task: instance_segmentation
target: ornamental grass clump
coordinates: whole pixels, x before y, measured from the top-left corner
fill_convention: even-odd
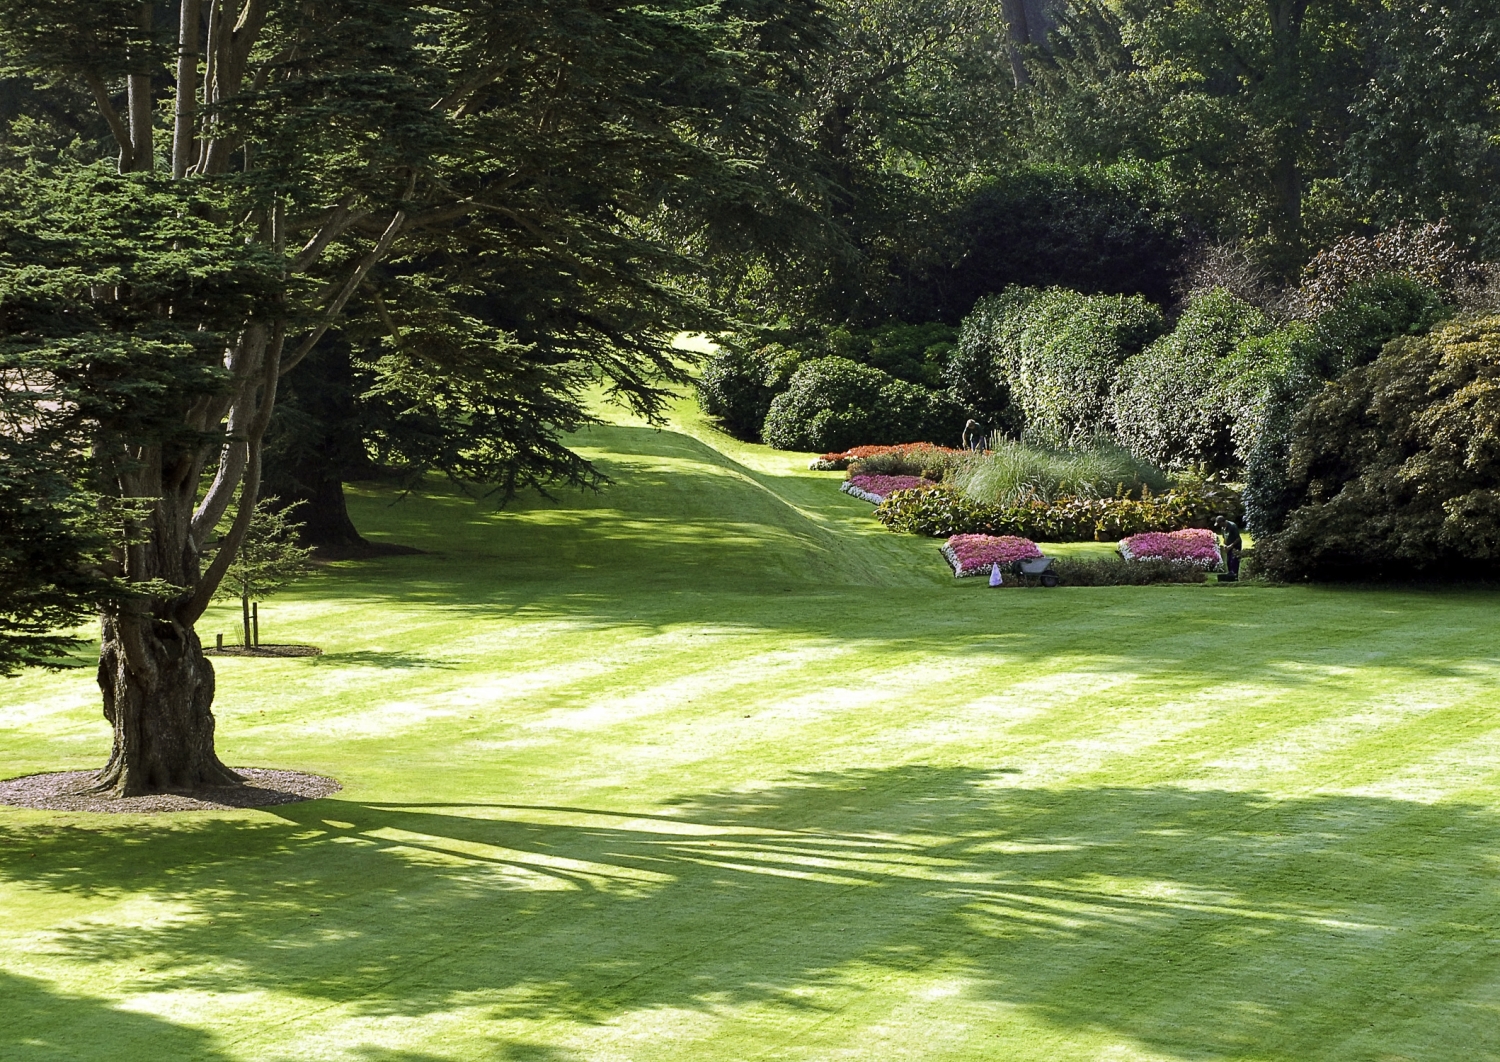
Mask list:
[[[1221,559],[1214,533],[1210,530],[1196,528],[1169,532],[1147,532],[1130,536],[1120,541],[1119,551],[1123,559],[1130,561],[1171,561],[1192,564],[1208,570],[1218,565]]]
[[[997,438],[989,450],[959,458],[948,477],[956,489],[972,500],[989,505],[1012,506],[1036,501],[1051,502],[1063,497],[1089,498],[1140,497],[1145,490],[1161,491],[1168,486],[1168,479],[1159,469],[1104,441],[1078,448],[1050,448]]]

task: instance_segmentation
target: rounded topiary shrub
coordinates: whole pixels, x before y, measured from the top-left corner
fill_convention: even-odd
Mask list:
[[[1295,500],[1280,531],[1256,543],[1262,569],[1281,579],[1493,578],[1500,573],[1500,316],[1453,322],[1425,336],[1394,340],[1372,364],[1351,371],[1312,398],[1293,421],[1285,485]]]
[[[1138,296],[1094,296],[1058,288],[1041,291],[1015,288],[980,301],[961,327],[958,356],[967,363],[987,361],[994,381],[1007,387],[1012,413],[1028,441],[1065,448],[1107,433],[1112,424],[1110,399],[1119,365],[1161,333],[1164,323],[1159,309]]]
[[[1233,411],[1219,385],[1220,365],[1244,340],[1267,330],[1265,314],[1220,287],[1193,296],[1173,331],[1122,363],[1112,394],[1115,436],[1124,448],[1166,469],[1198,467],[1221,470],[1234,464]]]
[[[958,436],[963,416],[946,396],[844,358],[826,357],[802,363],[793,374],[786,390],[772,401],[761,432],[765,442],[776,449],[827,452],[844,450],[857,445],[897,443]]]
[[[798,353],[779,344],[773,343],[753,349],[734,344],[724,346],[708,360],[697,386],[701,408],[732,436],[748,441],[759,441],[761,429],[774,397],[784,389],[799,359]]]

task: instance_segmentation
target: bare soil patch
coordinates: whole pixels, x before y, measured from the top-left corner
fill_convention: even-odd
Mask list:
[[[272,644],[264,643],[256,646],[228,645],[221,647],[204,648],[204,655],[209,657],[226,656],[272,658],[309,657],[322,655],[323,649],[314,646],[294,644]]]
[[[295,771],[254,768],[233,768],[245,781],[244,786],[206,787],[187,793],[170,793],[121,798],[82,792],[93,782],[95,771],[78,771],[31,775],[0,781],[0,805],[46,810],[116,813],[155,813],[267,807],[323,798],[343,788],[336,779]]]

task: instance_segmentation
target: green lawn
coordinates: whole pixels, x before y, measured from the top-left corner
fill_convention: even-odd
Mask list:
[[[802,458],[728,442],[682,410],[668,432],[621,419],[578,440],[617,480],[609,492],[494,511],[440,490],[393,507],[389,494],[360,493],[355,518],[376,537],[421,546],[430,554],[337,565],[262,611],[263,638],[323,645],[319,660],[220,661],[220,746],[227,762],[328,772],[346,785],[336,798],[269,811],[148,818],[0,811],[0,1060],[44,1060],[702,1060],[1479,1060],[1500,1058],[1500,595],[1219,586],[989,591],[982,580],[952,581],[932,542],[889,535]],[[87,672],[0,684],[0,754],[4,775],[101,764],[108,738]],[[235,637],[228,609],[201,628]]]

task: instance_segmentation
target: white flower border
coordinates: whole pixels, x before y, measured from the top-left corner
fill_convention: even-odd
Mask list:
[[[965,569],[953,549],[945,543],[945,544],[937,548],[953,570],[955,578],[966,578],[989,575],[992,567],[991,563],[986,563],[978,567]]]
[[[878,495],[853,485],[852,481],[846,480],[840,484],[840,491],[870,503],[878,505],[886,501],[885,496]]]

